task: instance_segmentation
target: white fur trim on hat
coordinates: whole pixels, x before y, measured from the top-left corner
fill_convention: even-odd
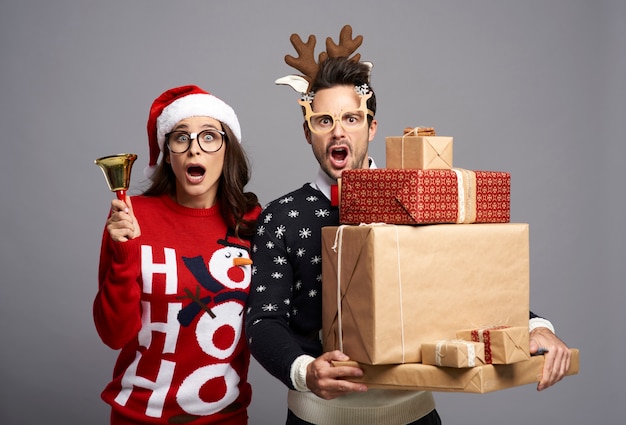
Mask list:
[[[188,118],[198,116],[207,116],[227,124],[239,142],[241,142],[241,128],[237,117],[233,109],[220,99],[210,94],[192,94],[176,100],[164,108],[157,120],[157,142],[162,152],[165,139],[165,134],[169,133],[179,121]]]

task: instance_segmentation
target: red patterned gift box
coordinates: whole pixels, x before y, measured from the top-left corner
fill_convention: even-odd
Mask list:
[[[403,224],[471,223],[506,223],[510,221],[510,173],[495,171],[474,171],[462,169],[358,169],[343,171],[341,180],[340,223],[345,224],[376,223]]]

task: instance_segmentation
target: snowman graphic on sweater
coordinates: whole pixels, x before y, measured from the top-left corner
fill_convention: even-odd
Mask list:
[[[232,356],[238,345],[242,334],[242,316],[251,277],[250,265],[252,264],[247,247],[229,242],[225,240],[219,240],[224,247],[215,251],[207,263],[201,256],[191,258],[183,257],[184,262],[199,284],[195,293],[186,289],[186,297],[192,301],[178,312],[178,321],[183,326],[189,326],[200,315],[196,325],[195,333],[198,344],[203,351],[211,356],[224,361]],[[185,403],[188,413],[203,414],[211,403],[202,400],[195,389],[198,382],[206,382],[215,378],[223,378],[226,383],[224,396],[221,401],[237,399],[239,376],[229,362],[212,364],[199,368],[182,382],[179,393],[184,394],[197,394],[197,399]],[[212,294],[200,298],[201,287]],[[194,412],[189,406],[197,406],[198,411]]]

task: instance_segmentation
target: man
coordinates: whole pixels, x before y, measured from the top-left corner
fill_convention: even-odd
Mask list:
[[[268,204],[258,221],[257,232],[253,240],[253,255],[254,269],[245,323],[251,352],[261,365],[289,388],[287,424],[441,424],[431,392],[368,389],[364,384],[349,382],[348,378],[362,376],[362,371],[355,367],[333,367],[334,360],[348,360],[347,356],[339,351],[323,352],[319,336],[322,325],[321,284],[321,227],[339,225],[338,207],[331,205],[331,187],[346,169],[375,167],[373,160],[368,157],[368,145],[375,137],[377,128],[375,95],[369,84],[370,66],[345,57],[328,57],[321,62],[315,75],[310,75],[308,91],[300,102],[305,115],[304,134],[321,168],[314,181]],[[561,379],[569,367],[569,350],[554,334],[551,323],[531,313],[531,354],[540,347],[548,349],[543,376],[538,389],[546,388]]]

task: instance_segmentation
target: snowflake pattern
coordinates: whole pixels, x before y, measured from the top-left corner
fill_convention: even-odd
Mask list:
[[[319,209],[314,212],[317,217],[327,217],[330,215],[330,211],[327,209]]]
[[[259,225],[256,230],[257,235],[262,236],[265,232],[265,226]]]
[[[274,257],[274,263],[278,265],[285,265],[287,262],[286,258],[282,256],[276,256],[278,257]]]
[[[359,86],[355,86],[355,92],[361,96],[368,94],[370,91],[370,89],[367,83],[365,83]]]
[[[305,102],[310,102],[314,99],[315,93],[316,92],[311,91],[310,92],[304,93],[301,94],[301,100]]]
[[[281,320],[297,334],[299,329],[310,329],[313,323],[318,324],[319,318],[298,314],[304,308],[321,309],[321,262],[320,229],[325,226],[338,226],[339,210],[330,206],[330,201],[308,183],[300,188],[268,204],[259,220],[258,227],[263,229],[254,236],[254,244],[258,249],[253,258],[257,272],[253,275],[248,302],[249,311],[247,324],[259,323],[251,332],[250,337],[254,337],[254,344],[270,355],[271,350],[264,350],[274,344],[289,345],[280,336],[279,341],[266,341],[255,333],[269,331],[269,326],[274,326],[276,317]],[[281,363],[280,367],[288,369],[290,365],[283,365],[282,355],[280,359],[263,359],[275,363]],[[257,321],[271,316],[272,320]]]
[[[263,311],[270,312],[277,311],[278,307],[276,304],[268,303],[270,304],[264,304],[262,307]]]
[[[277,227],[275,231],[275,236],[279,239],[281,239],[285,232],[286,231],[286,227],[283,225],[281,225]]]

